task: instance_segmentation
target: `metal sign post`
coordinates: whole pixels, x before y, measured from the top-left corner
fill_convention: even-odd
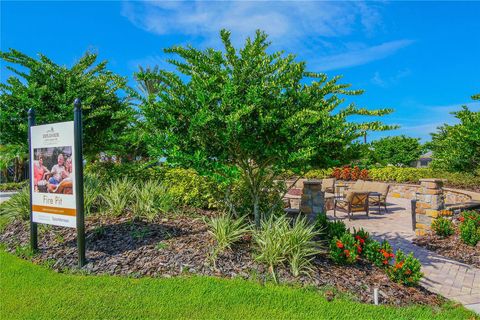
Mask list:
[[[31,250],[35,253],[38,249],[38,232],[37,223],[33,222],[32,209],[32,195],[33,191],[32,188],[32,184],[30,184],[30,240]],[[28,115],[29,137],[29,151],[32,145],[31,132],[30,128],[35,125],[35,112],[33,108],[28,110]],[[34,155],[30,154],[29,161],[29,175],[30,179],[34,179],[33,170],[32,171],[33,156]]]
[[[77,98],[74,102],[74,128],[75,150],[75,159],[76,181],[75,179],[76,189],[77,219],[76,218],[77,237],[78,259],[79,267],[83,267],[86,263],[85,244],[84,208],[84,198],[83,175],[83,165],[82,142],[82,114],[81,101]]]

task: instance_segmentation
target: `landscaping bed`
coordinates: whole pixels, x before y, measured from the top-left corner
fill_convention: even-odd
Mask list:
[[[213,241],[202,218],[193,218],[189,216],[175,217],[175,219],[157,219],[151,222],[135,219],[129,216],[115,217],[93,217],[87,218],[86,225],[87,251],[88,264],[84,267],[82,273],[122,275],[132,277],[167,277],[194,274],[233,278],[237,277],[254,280],[263,283],[271,280],[269,273],[263,265],[257,263],[252,256],[253,250],[250,237],[246,236],[235,246],[234,250],[219,255],[214,268],[209,258]],[[391,281],[384,271],[363,261],[351,266],[340,266],[331,261],[326,252],[315,257],[310,276],[304,275],[293,277],[287,268],[280,267],[277,271],[279,282],[318,288],[324,290],[328,299],[346,293],[361,302],[372,303],[373,288],[380,288],[380,303],[394,305],[422,304],[427,305],[440,305],[444,302],[443,298],[418,286],[408,287]],[[69,272],[77,267],[76,237],[74,229],[40,226],[39,231],[39,253],[31,257],[28,249],[29,239],[29,231],[28,222],[14,221],[8,225],[0,236],[0,241],[8,251],[27,258],[61,272]]]
[[[470,246],[464,243],[459,236],[458,228],[456,225],[455,232],[452,236],[444,238],[432,232],[430,232],[423,236],[414,239],[414,243],[427,249],[435,252],[450,259],[476,267],[480,269],[480,242],[475,246]]]

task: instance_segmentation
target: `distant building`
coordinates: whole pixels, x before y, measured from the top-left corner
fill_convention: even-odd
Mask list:
[[[423,168],[428,167],[432,160],[432,152],[430,151],[420,156],[419,159],[413,162],[412,162],[411,166],[414,167],[419,168]]]

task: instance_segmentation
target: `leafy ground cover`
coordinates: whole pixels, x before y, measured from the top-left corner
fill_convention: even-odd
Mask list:
[[[252,241],[251,236],[247,235],[230,250],[219,253],[214,265],[211,261],[212,249],[215,242],[202,218],[194,218],[186,216],[178,216],[174,219],[157,219],[153,221],[134,219],[130,216],[121,217],[89,217],[86,222],[87,258],[89,263],[84,267],[83,272],[100,275],[119,275],[131,277],[178,277],[186,274],[191,275],[215,276],[225,278],[242,278],[264,283],[273,281],[266,265],[254,259],[259,253]],[[351,265],[334,264],[327,251],[315,255],[309,274],[293,275],[288,265],[278,265],[275,271],[278,281],[283,284],[321,289],[328,287],[335,289],[334,296],[345,294],[360,302],[371,303],[373,288],[379,288],[381,304],[404,306],[414,304],[438,306],[444,302],[443,298],[419,286],[408,287],[392,281],[383,270],[362,259]],[[74,229],[46,226],[40,226],[39,237],[40,252],[33,257],[29,251],[29,232],[28,223],[17,220],[7,226],[0,236],[0,243],[4,244],[7,251],[28,259],[36,263],[45,265],[57,271],[67,273],[75,269],[77,264],[76,235]]]
[[[438,227],[423,236],[418,237],[413,241],[417,244],[451,259],[480,268],[480,213],[473,211],[466,211],[456,218],[438,218],[433,225]],[[442,228],[443,224],[447,226]],[[450,232],[445,232],[446,229]],[[465,227],[468,225],[470,228]]]
[[[269,284],[263,285],[239,279],[228,280],[209,277],[181,277],[166,279],[143,278],[137,279],[109,276],[89,276],[69,274],[59,274],[17,258],[0,250],[0,275],[2,291],[0,289],[0,318],[18,319],[23,318],[47,319],[56,318],[83,319],[128,319],[151,318],[174,319],[182,318],[209,319],[303,319],[307,318],[324,319],[343,319],[347,318],[370,319],[475,319],[475,315],[461,307],[448,304],[434,308],[422,306],[396,308],[387,306],[376,306],[358,303],[344,298],[330,300],[315,290],[299,289]]]

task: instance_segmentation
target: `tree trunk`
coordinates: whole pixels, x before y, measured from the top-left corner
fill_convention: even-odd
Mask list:
[[[18,157],[16,157],[14,161],[14,182],[18,182],[18,170],[19,172],[18,167],[19,167],[18,164]]]
[[[259,201],[259,197],[258,190],[256,191],[254,191],[253,208],[254,213],[254,217],[255,225],[257,229],[260,229],[260,218]]]

